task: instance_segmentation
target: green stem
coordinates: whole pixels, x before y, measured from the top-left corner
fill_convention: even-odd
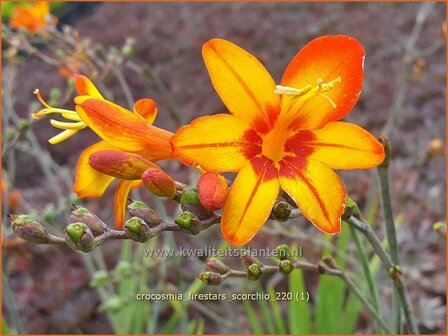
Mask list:
[[[372,305],[376,312],[378,316],[381,316],[380,311],[379,313],[378,295],[374,280],[372,274],[370,270],[368,257],[363,245],[360,240],[356,230],[351,226],[349,226],[352,237],[357,249],[363,270],[364,275],[367,281],[368,288],[371,299]],[[375,328],[378,333],[382,333],[382,329],[378,321],[375,321]]]
[[[397,243],[397,238],[391,200],[389,178],[389,171],[388,171],[390,159],[390,148],[387,140],[381,139],[385,148],[385,154],[386,156],[384,162],[377,168],[381,205],[385,223],[386,233],[391,259],[396,266],[399,266],[399,261]],[[396,324],[396,330],[397,334],[401,334],[403,332],[402,327],[402,313],[399,296],[395,288],[393,291],[393,308]]]
[[[404,284],[399,268],[393,263],[390,257],[384,249],[381,243],[369,224],[366,222],[355,217],[352,216],[345,220],[348,224],[364,234],[372,246],[374,251],[379,257],[391,278],[396,289],[401,303],[408,326],[410,334],[417,334],[419,333],[417,321],[413,312],[409,296]]]

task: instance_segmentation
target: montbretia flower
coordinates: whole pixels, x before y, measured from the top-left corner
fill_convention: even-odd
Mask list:
[[[75,98],[76,111],[55,108],[48,105],[42,98],[36,89],[36,93],[45,108],[33,115],[37,118],[47,114],[57,113],[74,122],[63,122],[51,120],[52,125],[66,130],[49,140],[53,144],[58,143],[72,136],[81,129],[89,127],[103,139],[87,148],[82,152],[78,161],[74,189],[79,197],[101,197],[108,186],[116,178],[120,179],[115,194],[115,208],[116,226],[120,228],[123,224],[127,198],[131,188],[136,188],[142,184],[142,175],[149,168],[153,177],[155,168],[158,173],[158,180],[150,182],[157,187],[148,190],[156,193],[162,190],[165,197],[169,197],[168,192],[173,192],[174,181],[152,162],[172,158],[170,140],[172,133],[152,125],[157,115],[157,109],[153,100],[146,98],[138,100],[134,105],[134,112],[128,110],[105,99],[94,85],[87,77],[80,75],[75,75],[75,83],[79,96]]]
[[[343,184],[333,169],[354,169],[375,167],[384,160],[384,148],[370,133],[359,127],[339,120],[349,113],[357,101],[362,87],[363,75],[364,49],[358,41],[346,36],[323,36],[312,41],[303,48],[288,65],[281,81],[281,85],[277,85],[260,61],[249,53],[232,43],[221,39],[212,39],[203,46],[203,57],[214,87],[231,114],[219,114],[196,119],[189,125],[180,128],[172,139],[173,154],[186,164],[199,166],[203,169],[215,172],[238,172],[223,211],[221,227],[224,238],[234,245],[243,245],[252,239],[268,218],[281,188],[290,195],[305,216],[318,228],[328,234],[339,233],[346,194]]]
[[[36,33],[47,25],[48,21],[46,20],[51,20],[56,24],[58,19],[50,15],[50,7],[48,2],[44,1],[37,1],[33,4],[15,6],[12,16],[10,20],[10,24],[12,28],[23,28],[32,34]]]

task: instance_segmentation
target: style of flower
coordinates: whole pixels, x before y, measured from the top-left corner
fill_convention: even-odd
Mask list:
[[[32,4],[16,6],[14,8],[13,14],[10,20],[10,24],[12,28],[23,28],[32,34],[36,33],[47,25],[48,21],[46,20],[51,20],[56,24],[58,19],[50,15],[50,7],[48,2],[44,1],[37,1]]]
[[[115,178],[119,179],[115,194],[114,207],[117,228],[123,225],[127,199],[131,188],[138,188],[143,182],[148,189],[159,196],[170,197],[174,196],[175,190],[174,180],[152,162],[171,158],[171,147],[169,140],[173,134],[168,131],[152,126],[157,114],[157,109],[153,100],[147,98],[138,100],[134,105],[134,113],[105,99],[94,85],[86,76],[76,75],[74,79],[76,88],[79,94],[75,99],[76,111],[57,108],[47,105],[37,89],[35,93],[45,108],[33,115],[36,119],[48,114],[56,113],[73,122],[50,121],[53,126],[65,130],[49,140],[53,145],[67,139],[83,128],[90,127],[102,140],[90,146],[82,152],[78,161],[74,186],[74,190],[79,197],[101,197],[106,189]]]
[[[348,36],[323,36],[308,43],[294,58],[287,67],[280,84],[276,84],[261,62],[245,50],[226,40],[212,39],[203,46],[203,57],[214,88],[231,114],[220,114],[198,118],[190,124],[179,129],[172,139],[173,155],[188,165],[200,166],[204,170],[215,172],[238,172],[223,210],[221,226],[223,237],[234,245],[240,246],[249,242],[267,220],[281,188],[292,198],[307,219],[325,233],[334,234],[340,231],[341,221],[346,195],[345,189],[340,179],[333,169],[357,169],[377,166],[384,160],[384,148],[371,134],[360,127],[339,120],[350,112],[359,98],[363,79],[364,49],[358,41]]]

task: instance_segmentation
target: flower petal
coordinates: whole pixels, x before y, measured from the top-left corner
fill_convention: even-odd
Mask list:
[[[75,98],[76,110],[81,119],[94,131],[102,138],[115,146],[123,149],[127,151],[136,152],[145,151],[145,157],[151,160],[156,160],[171,158],[171,148],[169,140],[173,134],[165,130],[150,125],[140,116],[117,105],[106,100],[97,99],[89,96],[80,96]]]
[[[315,95],[294,111],[295,119],[290,128],[295,129],[310,129],[322,127],[327,121],[337,121],[349,113],[358,100],[361,90],[363,78],[364,48],[356,39],[342,35],[336,36],[326,36],[320,37],[308,43],[294,58],[288,66],[282,79],[282,85],[299,89],[303,88],[309,85],[316,86],[319,79],[327,83],[340,77],[341,83],[335,83],[333,89],[324,94],[336,104],[335,108],[323,95]]]
[[[330,122],[324,128],[311,131],[299,131],[285,143],[285,151],[293,152],[298,156],[322,162],[334,169],[362,169],[374,167],[383,162],[384,158],[384,148],[378,140],[371,134],[359,126],[343,122]]]
[[[151,124],[155,121],[157,114],[157,108],[155,102],[151,99],[147,98],[143,98],[135,102],[134,107],[134,112],[141,116],[145,119],[147,123]]]
[[[204,44],[202,51],[203,57],[213,85],[218,94],[231,113],[253,127],[254,129],[263,134],[268,132],[277,118],[279,111],[279,97],[274,93],[275,87],[275,83],[270,74],[257,58],[238,46],[228,41],[220,39],[213,39]]]
[[[219,115],[207,116],[196,119],[190,124],[179,129],[171,140],[173,147],[173,155],[178,158],[186,165],[199,165],[205,170],[218,172],[227,171],[237,171],[243,167],[250,159],[261,152],[261,138],[252,130],[234,116],[226,114],[217,114]]]
[[[100,92],[99,91],[90,79],[83,75],[76,74],[74,77],[75,86],[80,96],[86,95],[102,99],[104,99]]]
[[[142,182],[139,180],[135,181],[127,180],[120,180],[117,186],[114,197],[114,204],[115,222],[115,226],[118,230],[123,227],[126,208],[129,193],[132,188],[136,188],[140,186]]]
[[[223,213],[221,225],[222,234],[227,241],[236,246],[241,246],[250,241],[263,225],[268,218],[279,192],[279,184],[277,171],[272,162],[264,157],[256,157],[239,172],[230,191]]]
[[[309,220],[318,228],[324,232],[330,234],[334,234],[340,232],[341,220],[341,215],[343,214],[346,195],[345,189],[338,175],[330,168],[324,164],[317,161],[308,160],[301,158],[287,156],[280,163],[280,171],[279,176],[282,189],[289,194],[300,209],[305,217]]]
[[[101,141],[89,147],[82,152],[78,161],[74,186],[74,191],[77,193],[78,197],[100,197],[109,185],[114,179],[114,177],[103,174],[97,171],[90,166],[89,161],[90,156],[94,153],[101,150],[118,150],[116,147],[111,145],[104,141]]]

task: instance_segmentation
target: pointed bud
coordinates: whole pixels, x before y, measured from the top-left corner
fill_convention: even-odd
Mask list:
[[[257,258],[253,256],[245,256],[242,258],[243,264],[247,267],[248,267],[253,264],[261,264],[260,260]]]
[[[170,176],[160,169],[156,168],[150,168],[145,170],[141,177],[142,180],[145,186],[149,191],[157,196],[161,197],[165,197],[172,198],[176,195],[176,188],[175,181]]]
[[[281,260],[288,259],[291,255],[291,250],[289,246],[285,244],[282,244],[276,247],[276,251],[277,257]]]
[[[197,189],[193,188],[186,188],[182,191],[181,200],[180,198],[181,207],[183,211],[188,211],[194,214],[198,219],[203,220],[211,217],[212,213],[201,205]]]
[[[228,186],[226,181],[224,177],[218,174],[211,172],[205,172],[199,179],[197,185],[198,194],[200,202],[205,209],[212,211],[217,210],[223,208],[227,199],[228,195]]]
[[[131,215],[142,219],[147,223],[150,228],[154,227],[160,224],[162,221],[161,217],[158,215],[156,211],[150,208],[144,203],[140,201],[132,201],[132,202],[128,207],[128,209]]]
[[[286,274],[288,274],[292,271],[293,267],[292,262],[289,260],[281,260],[279,264],[279,267],[280,271]]]
[[[230,269],[227,265],[220,260],[214,257],[210,257],[205,260],[205,262],[206,268],[211,271],[218,272],[216,273],[222,274],[226,274]]]
[[[260,265],[256,263],[254,263],[247,268],[248,270],[248,279],[253,280],[258,280],[260,277],[262,273],[262,271]]]
[[[207,272],[209,271],[202,273],[198,276],[198,279],[208,285],[219,285],[221,284],[223,279],[222,279],[221,275],[213,272]]]
[[[200,226],[201,224],[198,218],[192,213],[188,211],[184,211],[176,217],[175,221],[184,233],[185,232],[191,234],[196,234],[200,232]]]
[[[107,282],[109,278],[109,275],[107,271],[103,270],[98,270],[93,274],[91,279],[89,283],[90,286],[96,288],[94,287],[99,287],[105,285]]]
[[[128,238],[139,242],[145,242],[149,239],[153,237],[153,235],[150,231],[150,229],[148,225],[141,219],[137,217],[133,217],[131,218],[125,222],[124,226],[124,230]]]
[[[102,222],[98,217],[87,209],[82,207],[79,207],[72,211],[70,217],[73,222],[82,222],[86,224],[90,229],[95,236],[101,235],[108,230],[107,225]]]
[[[95,241],[92,232],[86,224],[81,222],[77,222],[68,225],[65,229],[64,236],[66,242],[68,246],[75,250],[84,252],[88,252],[92,250],[95,246]]]
[[[150,168],[154,168],[158,169],[158,166],[137,154],[118,151],[110,150],[101,150],[93,153],[89,158],[89,165],[94,169],[104,174],[126,180],[140,180],[141,176],[146,169]]]
[[[17,235],[21,238],[34,243],[42,244],[46,244],[51,242],[50,236],[46,228],[41,224],[34,219],[34,217],[27,215],[9,215],[9,219],[11,220],[12,224],[12,228]]]
[[[291,210],[287,202],[283,201],[280,201],[274,205],[272,212],[272,216],[275,220],[283,222],[288,220],[291,213]]]

